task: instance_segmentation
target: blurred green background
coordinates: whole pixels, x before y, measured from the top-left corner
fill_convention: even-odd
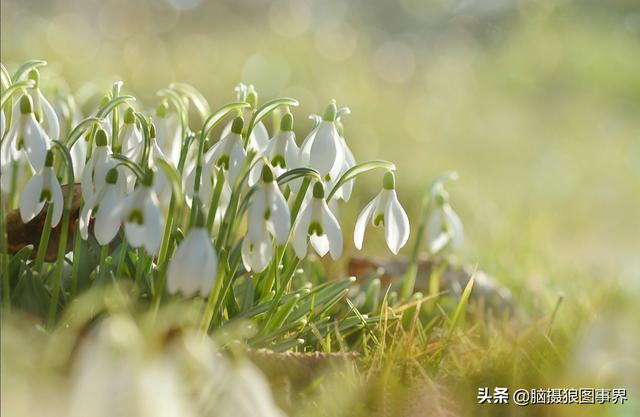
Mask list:
[[[295,112],[299,137],[309,129],[308,113],[318,113],[332,97],[353,110],[345,121],[347,139],[358,159],[384,158],[397,162],[400,197],[407,207],[415,227],[421,192],[442,170],[457,169],[462,179],[451,187],[452,201],[467,226],[464,258],[512,282],[526,283],[527,290],[550,283],[562,288],[566,280],[625,278],[625,285],[640,285],[640,4],[635,0],[602,1],[506,0],[296,1],[114,0],[2,0],[2,61],[11,68],[29,58],[47,59],[51,66],[42,76],[55,72],[66,78],[73,91],[92,80],[105,90],[114,79],[124,79],[126,90],[140,96],[148,107],[156,106],[155,91],[178,79],[200,88],[215,108],[233,98],[233,88],[238,81],[255,84],[264,99],[277,95],[292,95],[303,103]],[[380,179],[374,175],[360,182],[361,189],[344,213],[348,220],[378,191]],[[381,234],[364,244],[368,253],[384,253]]]

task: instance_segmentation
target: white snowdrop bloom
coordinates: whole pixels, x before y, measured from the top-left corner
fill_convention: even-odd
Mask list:
[[[293,245],[297,257],[302,259],[306,255],[307,249],[307,243],[309,242],[320,256],[324,256],[329,251],[334,261],[341,256],[343,248],[343,238],[339,223],[334,215],[329,208],[324,198],[324,188],[322,183],[318,182],[314,185],[312,198],[300,211],[293,227]]]
[[[86,163],[81,180],[81,189],[83,197],[87,202],[105,183],[106,173],[117,165],[117,161],[111,157],[111,150],[108,145],[107,132],[103,129],[98,129],[95,134],[95,145],[91,156]],[[125,177],[122,173],[118,177],[118,184],[121,190],[124,188]]]
[[[263,155],[273,168],[276,177],[278,177],[288,170],[298,166],[299,149],[296,143],[295,136],[293,129],[293,115],[288,112],[283,115],[280,125],[280,129],[268,143]],[[252,186],[259,181],[264,163],[261,158],[254,166],[251,171],[249,177],[249,185]]]
[[[153,171],[148,171],[146,177],[139,186],[136,187],[133,192],[123,199],[119,201],[115,208],[110,212],[106,214],[105,222],[111,224],[124,222],[124,226],[126,237],[130,245],[134,248],[143,247],[151,254],[155,254],[158,250],[161,243],[164,226],[164,221],[158,198],[152,186],[153,182]]]
[[[299,160],[301,166],[314,168],[321,174],[324,179],[330,182],[335,181],[339,176],[344,166],[345,154],[344,147],[336,128],[336,104],[333,102],[327,106],[322,120],[318,126],[312,130],[301,145]]]
[[[119,137],[122,149],[122,154],[126,156],[133,161],[140,162],[140,161],[144,152],[144,139],[143,134],[136,122],[134,111],[132,108],[128,108],[125,113],[123,118],[124,122],[119,134]]]
[[[170,164],[171,162],[160,147],[155,136],[155,127],[151,123],[150,128],[151,143],[148,160],[148,166],[155,169],[157,171],[154,177],[153,187],[164,207],[168,207],[172,193],[172,186],[164,171],[158,167],[158,162],[156,161],[162,160]]]
[[[449,247],[453,249],[457,249],[461,246],[464,235],[462,221],[450,206],[448,193],[442,189],[434,196],[434,206],[427,221],[425,229],[425,236],[428,247],[430,253],[435,254]]]
[[[218,263],[218,259],[208,232],[204,227],[203,220],[199,219],[198,223],[189,231],[171,259],[168,268],[167,290],[172,294],[180,292],[187,297],[200,293],[202,297],[208,297],[216,278]]]
[[[118,203],[121,199],[117,184],[116,186],[119,172],[116,168],[112,168],[106,173],[105,183],[97,192],[93,194],[86,200],[79,217],[79,230],[83,239],[88,239],[89,224],[92,216],[95,216],[94,233],[97,242],[101,245],[105,245],[111,242],[120,228],[120,221],[115,221],[108,215],[117,208]]]
[[[257,108],[258,98],[257,92],[253,85],[245,85],[241,83],[235,88],[237,95],[237,101],[244,101],[250,104],[249,110],[243,110],[243,116],[245,120],[251,120],[252,117]],[[267,130],[261,120],[254,127],[248,139],[248,147],[256,150],[261,153],[265,150],[269,142],[269,135]],[[223,130],[222,137],[226,136],[231,130],[233,121],[227,124]]]
[[[34,113],[42,125],[49,138],[59,140],[60,138],[60,126],[58,116],[50,102],[44,96],[39,87],[39,73],[37,69],[32,69],[29,73],[28,77],[36,82],[35,87],[27,92],[33,101],[33,105]]]
[[[220,387],[221,391],[217,397],[216,415],[223,417],[287,417],[277,406],[273,398],[270,387],[267,381],[256,366],[245,360],[235,365],[225,377],[225,383]]]
[[[242,244],[242,257],[245,268],[249,271],[261,272],[266,268],[272,257],[273,250],[272,237],[282,246],[287,240],[291,224],[289,207],[274,178],[273,173],[269,165],[265,164],[262,169],[262,181],[251,198],[248,209],[248,232]]]
[[[63,416],[72,417],[194,417],[195,415],[184,390],[185,380],[177,358],[150,349],[143,336],[132,321],[124,316],[108,316],[82,340],[72,365],[70,375],[70,392],[66,403],[67,411]]]
[[[362,210],[357,219],[354,232],[354,242],[357,249],[362,249],[364,234],[367,223],[371,220],[374,227],[384,226],[385,232],[385,239],[388,246],[392,253],[397,254],[401,248],[405,245],[409,237],[410,231],[408,218],[405,211],[397,199],[395,188],[395,179],[392,172],[387,172],[384,177],[382,191]]]
[[[2,143],[4,157],[14,160],[18,159],[19,153],[24,150],[31,165],[35,171],[40,171],[44,165],[47,152],[50,146],[50,138],[37,120],[33,112],[33,107],[31,99],[28,95],[23,95],[19,101],[17,107],[20,112],[15,112],[10,129]]]
[[[174,112],[169,112],[168,104],[163,102],[158,108],[156,112],[155,124],[156,128],[156,136],[158,144],[164,153],[174,165],[177,167],[179,163],[182,144],[181,141],[182,136],[180,122],[177,116]]]
[[[228,180],[230,184],[234,184],[246,159],[246,153],[243,146],[243,140],[241,135],[244,123],[242,117],[237,117],[233,120],[233,124],[230,132],[222,137],[223,138],[208,150],[204,157],[204,165],[212,164],[221,167],[225,172]]]
[[[20,214],[23,222],[26,223],[38,215],[43,208],[46,202],[53,205],[53,209],[51,223],[54,228],[59,222],[61,218],[63,207],[63,197],[62,190],[53,168],[53,155],[52,151],[48,151],[45,157],[45,161],[43,169],[32,177],[27,183],[20,195],[19,206]]]
[[[79,138],[73,145],[69,151],[71,156],[74,173],[75,181],[80,182],[82,178],[82,176],[86,162],[87,148],[87,141],[83,138]]]

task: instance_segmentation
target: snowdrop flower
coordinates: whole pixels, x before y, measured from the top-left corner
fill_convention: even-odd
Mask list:
[[[59,140],[60,134],[60,127],[58,117],[52,105],[44,96],[39,87],[39,81],[40,77],[37,69],[34,69],[29,72],[28,78],[35,81],[35,87],[28,92],[33,101],[34,114],[35,114],[37,120],[40,121],[49,138]]]
[[[128,108],[124,115],[124,123],[120,131],[119,137],[120,137],[123,154],[133,161],[139,162],[142,157],[144,150],[144,140],[142,132],[136,123],[134,111],[132,108]]]
[[[460,247],[462,243],[464,234],[462,222],[459,217],[450,206],[448,193],[444,189],[440,189],[434,197],[434,207],[427,221],[425,229],[425,236],[429,251],[432,255],[438,253],[450,245],[451,248],[456,249]]]
[[[252,197],[248,209],[248,232],[242,244],[242,257],[245,268],[249,271],[261,272],[268,266],[273,254],[272,235],[278,244],[283,245],[287,240],[291,223],[288,205],[275,180],[271,168],[265,164],[262,169],[262,182]]]
[[[280,125],[280,129],[269,142],[263,154],[263,155],[269,162],[273,168],[276,177],[278,177],[288,170],[297,166],[298,162],[299,149],[295,140],[295,134],[293,130],[293,115],[288,112],[283,115]],[[259,160],[254,166],[249,177],[249,185],[252,186],[258,182],[262,171],[263,161]]]
[[[6,157],[13,160],[18,159],[20,151],[24,149],[31,165],[35,171],[39,171],[43,168],[46,156],[50,143],[50,138],[38,122],[33,112],[33,106],[30,96],[24,95],[19,101],[18,106],[20,114],[13,118],[11,127],[6,137],[3,141],[2,145],[5,149],[1,152]]]
[[[375,227],[384,226],[386,243],[393,254],[397,254],[400,249],[406,244],[410,232],[408,218],[405,211],[398,201],[395,190],[395,180],[393,172],[387,172],[383,179],[383,189],[362,211],[359,215],[356,222],[354,233],[354,242],[357,249],[362,249],[364,234],[367,223],[370,219]]]
[[[314,185],[312,198],[303,208],[297,218],[293,230],[293,243],[295,252],[297,257],[302,259],[306,255],[307,249],[307,238],[317,253],[322,257],[329,251],[334,261],[341,256],[343,248],[343,238],[339,223],[334,215],[329,208],[324,198],[324,188],[322,183],[318,182]]]
[[[108,144],[107,132],[103,129],[98,129],[95,134],[95,146],[92,154],[85,166],[81,180],[81,189],[84,200],[87,201],[98,191],[104,186],[107,172],[116,166],[116,160],[111,157],[111,151]],[[125,174],[118,177],[120,189],[123,187]]]
[[[178,166],[181,154],[182,143],[181,142],[181,130],[180,123],[176,114],[169,111],[167,103],[163,101],[156,111],[156,117],[155,121],[156,131],[156,136],[159,146],[176,168]]]
[[[20,195],[19,208],[20,214],[23,222],[27,223],[40,213],[46,202],[53,204],[53,209],[51,221],[54,228],[59,222],[61,218],[63,207],[63,196],[61,187],[53,169],[53,154],[51,150],[46,153],[44,166],[41,171],[32,177],[27,183],[24,189]]]
[[[152,186],[154,173],[152,171],[148,171],[146,176],[142,182],[133,192],[123,199],[119,201],[115,208],[107,214],[105,221],[110,224],[118,224],[124,220],[126,238],[133,248],[143,247],[151,254],[155,254],[159,249],[162,238],[164,222],[158,198]]]
[[[245,120],[250,120],[257,108],[258,100],[258,95],[253,85],[245,85],[241,83],[236,87],[237,100],[247,102],[250,106],[248,111],[245,111],[243,115]],[[260,120],[254,127],[250,135],[249,134],[248,146],[260,152],[264,151],[268,145],[269,139],[268,131],[262,122]],[[223,138],[231,131],[232,121],[224,127],[222,134]]]
[[[241,135],[244,123],[242,117],[236,117],[233,122],[230,132],[226,135],[217,143],[206,152],[205,157],[205,165],[213,165],[221,167],[227,174],[228,181],[233,184],[237,178],[246,158],[246,153],[243,146],[243,140]]]
[[[117,206],[120,199],[117,185],[118,175],[118,169],[112,168],[106,173],[105,183],[97,192],[91,195],[84,205],[79,218],[79,228],[81,236],[84,240],[88,239],[88,232],[90,219],[92,215],[95,217],[94,232],[97,242],[101,245],[105,245],[111,242],[116,235],[120,227],[120,222],[113,221],[109,215]]]
[[[208,296],[216,279],[218,260],[208,232],[204,227],[204,220],[201,212],[199,212],[196,224],[188,233],[177,249],[168,266],[168,275],[167,288],[170,294],[181,292],[184,296],[189,297],[197,293],[204,297]]]
[[[337,109],[334,101],[327,106],[322,120],[318,126],[312,130],[302,144],[300,151],[300,166],[315,168],[327,181],[335,181],[339,176],[344,166],[345,155],[344,148],[336,128],[336,117]]]
[[[0,138],[4,136],[4,134],[6,126],[6,120],[4,112],[4,110],[0,110]]]

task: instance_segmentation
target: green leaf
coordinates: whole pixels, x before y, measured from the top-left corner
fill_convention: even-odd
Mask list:
[[[33,88],[35,85],[35,81],[31,80],[24,80],[13,84],[7,88],[2,91],[2,95],[0,101],[0,107],[4,107],[11,97],[14,94],[20,90],[23,90],[29,88]]]
[[[298,106],[299,102],[292,98],[285,97],[281,98],[277,98],[267,102],[258,108],[256,112],[254,113],[249,125],[247,132],[247,137],[249,137],[255,125],[276,109],[281,106]]]
[[[348,170],[341,176],[336,184],[328,195],[326,201],[330,201],[334,194],[345,184],[349,181],[354,179],[358,176],[375,169],[383,169],[389,171],[395,171],[396,168],[394,164],[388,161],[382,160],[372,160],[374,161],[369,161],[358,164]]]
[[[129,101],[136,101],[136,97],[129,95],[123,95],[111,99],[103,106],[99,110],[96,115],[97,117],[102,119],[108,115],[115,107],[120,105]]]
[[[183,94],[189,98],[193,102],[201,116],[201,120],[204,122],[209,114],[211,113],[210,107],[206,99],[197,89],[190,85],[185,83],[172,83],[169,87]]]
[[[219,109],[213,114],[206,119],[203,125],[201,132],[201,139],[206,138],[212,129],[216,126],[229,114],[234,111],[244,108],[249,107],[249,104],[244,102],[233,102],[224,106]]]
[[[26,73],[35,68],[42,66],[46,66],[47,62],[43,60],[29,60],[21,65],[15,72],[12,79],[13,83],[15,83]]]
[[[182,208],[184,200],[184,196],[182,190],[180,177],[176,169],[168,162],[163,159],[158,159],[154,161],[164,172],[167,177],[171,183],[174,196],[176,203],[176,210],[180,211]]]
[[[1,85],[3,90],[8,88],[12,83],[11,78],[5,66],[1,63],[0,64],[0,79]]]
[[[186,129],[188,126],[188,117],[187,110],[183,101],[181,97],[174,90],[170,89],[162,89],[157,92],[158,96],[165,98],[173,105],[180,118],[183,129]]]
[[[277,181],[279,185],[283,185],[287,183],[296,179],[306,177],[320,181],[323,179],[317,170],[310,168],[296,168],[286,172],[278,177]]]
[[[469,280],[462,294],[454,313],[447,335],[447,340],[452,336],[455,329],[461,319],[464,315],[468,301],[474,285],[475,279],[475,270]]]

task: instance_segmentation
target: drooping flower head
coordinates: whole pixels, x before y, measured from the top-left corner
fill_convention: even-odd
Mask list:
[[[33,104],[31,98],[27,95],[23,95],[19,101],[18,109],[20,114],[14,115],[11,127],[2,143],[3,167],[7,161],[15,161],[19,159],[20,152],[25,152],[31,166],[36,172],[41,170],[44,165],[47,152],[50,146],[50,138],[37,120],[33,110]]]
[[[344,166],[345,155],[344,148],[336,127],[337,108],[335,102],[331,102],[327,107],[321,121],[317,127],[312,130],[302,144],[300,151],[300,165],[316,169],[327,182],[335,181],[339,177],[340,173]]]
[[[385,231],[385,239],[388,246],[392,253],[397,254],[401,248],[405,245],[408,239],[410,230],[408,218],[405,211],[398,201],[395,189],[395,178],[393,172],[387,172],[383,179],[383,188],[379,194],[369,203],[365,207],[359,215],[356,222],[354,233],[354,242],[357,249],[362,249],[364,234],[367,224],[371,220],[374,227],[383,226]]]
[[[241,169],[245,161],[247,155],[243,146],[242,131],[244,124],[242,117],[236,117],[233,121],[231,129],[222,139],[209,149],[205,155],[205,165],[212,164],[221,168],[225,171],[229,183],[233,184],[238,176]]]
[[[248,232],[243,242],[242,249],[242,258],[246,269],[261,272],[267,267],[273,255],[272,236],[280,246],[287,241],[291,222],[289,207],[276,182],[271,167],[267,164],[263,164],[261,183],[251,199],[248,209]]]
[[[95,217],[94,232],[97,241],[101,246],[110,243],[116,235],[120,228],[120,221],[115,221],[109,214],[116,209],[121,198],[117,184],[119,172],[117,168],[112,168],[107,171],[104,185],[95,193],[91,195],[84,205],[79,217],[79,230],[83,239],[88,239],[89,225],[91,217]]]
[[[447,191],[441,188],[436,193],[434,197],[434,207],[427,221],[425,229],[425,237],[429,252],[432,254],[436,254],[448,248],[455,249],[459,248],[462,243],[464,235],[462,221],[452,208],[449,202],[449,195]]]
[[[48,150],[45,156],[44,167],[28,181],[20,196],[19,207],[20,214],[23,222],[27,223],[40,213],[46,203],[52,204],[53,208],[51,226],[55,227],[61,219],[63,207],[63,196],[61,187],[53,168],[53,164],[54,160],[52,151]]]
[[[315,183],[311,200],[307,202],[299,214],[297,219],[293,228],[293,245],[297,257],[302,259],[306,255],[307,249],[307,244],[310,243],[315,250],[320,256],[324,256],[329,251],[332,257],[335,261],[341,256],[343,248],[343,238],[339,223],[336,218],[327,205],[325,198],[324,187],[320,181]]]

